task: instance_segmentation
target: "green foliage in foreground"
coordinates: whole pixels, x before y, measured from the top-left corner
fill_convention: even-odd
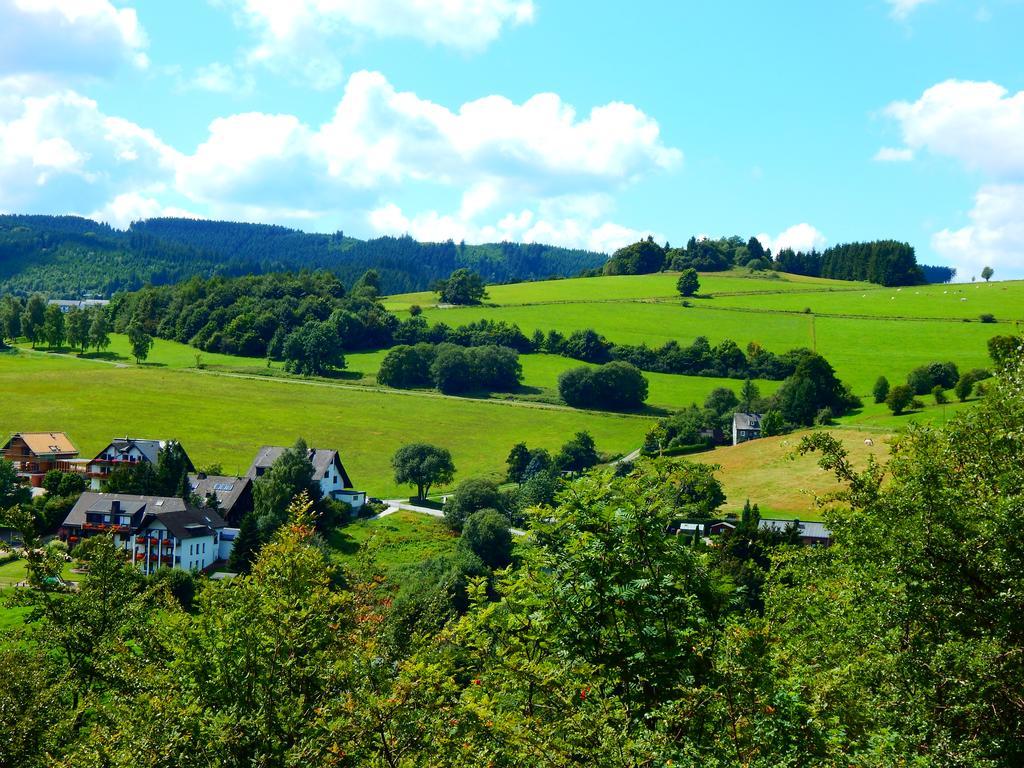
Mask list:
[[[642,461],[624,477],[599,472],[577,480],[550,506],[528,512],[532,536],[517,548],[515,567],[467,583],[468,605],[452,614],[447,596],[433,587],[448,564],[398,594],[378,576],[355,569],[338,580],[314,533],[308,502],[298,501],[247,577],[202,586],[188,614],[162,585],[144,583],[109,543],[97,547],[81,592],[24,591],[32,608],[26,633],[0,649],[0,764],[15,766],[441,766],[689,766],[1010,766],[1024,760],[1024,597],[1019,516],[1024,497],[1024,367],[997,376],[983,405],[962,414],[942,431],[914,427],[901,441],[889,465],[855,473],[836,440],[821,432],[804,442],[848,487],[826,511],[834,546],[804,549],[755,535],[756,510],[746,512],[742,536],[707,550],[665,532],[714,491],[694,484],[692,465]],[[30,564],[37,585],[55,565],[39,550]],[[769,565],[767,578],[746,572]]]

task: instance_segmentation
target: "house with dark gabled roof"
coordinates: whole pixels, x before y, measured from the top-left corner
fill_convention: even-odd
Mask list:
[[[111,535],[114,541],[147,575],[163,567],[191,570],[203,570],[229,557],[233,535],[222,517],[210,509],[193,507],[178,498],[85,492],[80,497],[62,524],[58,535],[72,547],[93,535]]]
[[[127,436],[123,438],[116,438],[87,463],[86,473],[90,481],[90,487],[94,490],[99,490],[103,480],[107,478],[115,468],[147,462],[156,467],[160,452],[175,441],[132,438]],[[187,466],[190,471],[194,471],[194,467],[186,453],[185,457]]]
[[[314,468],[313,477],[320,485],[323,496],[347,503],[354,511],[360,508],[366,503],[366,493],[354,490],[353,485],[337,450],[310,448],[306,456]],[[262,446],[247,473],[247,477],[255,481],[267,471],[287,448],[277,446]]]
[[[734,412],[732,427],[732,444],[735,445],[747,441],[761,438],[762,434],[762,414]]]
[[[250,477],[243,477],[208,475],[202,472],[187,475],[193,493],[206,505],[206,500],[212,497],[217,499],[217,512],[232,526],[238,526],[243,516],[253,508],[252,481]]]

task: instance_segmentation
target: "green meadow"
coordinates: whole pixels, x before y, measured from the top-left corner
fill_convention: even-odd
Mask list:
[[[577,278],[488,286],[486,303],[504,306],[540,303],[595,302],[633,300],[672,300],[678,297],[676,286],[679,273],[660,273],[648,275]],[[793,275],[778,275],[772,278],[765,276],[772,273],[748,273],[744,269],[731,272],[701,275],[701,294],[827,291],[845,291],[874,286],[867,283],[856,283]],[[385,306],[395,311],[407,309],[415,304],[425,308],[437,304],[437,295],[431,292],[419,292],[385,298]]]
[[[58,430],[67,432],[83,454],[92,455],[118,435],[180,439],[198,466],[219,463],[229,472],[245,472],[259,445],[288,445],[301,435],[312,445],[338,448],[355,483],[375,496],[390,496],[409,491],[394,484],[389,458],[401,445],[422,440],[450,448],[458,470],[457,479],[484,474],[500,477],[504,470],[504,459],[513,444],[523,439],[535,446],[556,450],[575,431],[588,430],[604,453],[627,453],[639,445],[651,423],[650,418],[557,408],[540,404],[448,397],[439,394],[360,389],[321,381],[244,377],[156,366],[112,365],[60,356],[24,352],[0,354],[0,432]]]
[[[527,333],[556,329],[563,333],[592,328],[617,343],[660,345],[672,339],[686,345],[698,336],[706,336],[713,344],[729,338],[744,346],[752,340],[777,353],[796,347],[814,348],[829,360],[843,380],[849,382],[860,395],[867,394],[876,378],[883,374],[893,381],[901,380],[914,367],[936,360],[952,360],[962,368],[984,367],[988,362],[986,343],[991,336],[1012,331],[1006,324],[982,324],[951,316],[946,320],[924,319],[923,315],[892,319],[877,312],[875,317],[804,314],[802,309],[817,300],[821,312],[835,301],[850,307],[865,294],[865,289],[831,290],[820,288],[799,294],[783,288],[774,293],[737,293],[692,300],[692,307],[683,307],[679,301],[627,299],[560,303],[532,303],[512,297],[507,303],[455,308],[426,307],[423,314],[432,322],[444,322],[453,326],[485,318],[516,323]],[[897,295],[920,314],[926,311],[929,297],[943,296],[941,291],[970,290],[993,300],[975,302],[1008,319],[1024,305],[1024,282],[986,285],[922,287],[922,296],[913,297],[914,288],[905,288]],[[788,282],[721,277],[714,284],[738,285],[739,292],[748,284]],[[533,296],[542,291],[536,286],[588,281],[584,280],[521,284],[523,295]],[[649,276],[641,278],[594,278],[590,281],[644,279],[650,286],[659,284]],[[872,294],[889,296],[896,289],[874,289]],[[771,308],[771,301],[800,309]],[[958,298],[945,306],[957,309],[963,304]],[[659,280],[671,282],[672,276],[658,275]],[[518,286],[499,286],[513,292]],[[882,299],[877,299],[872,306],[881,307]]]
[[[639,446],[655,414],[701,402],[717,385],[738,389],[739,381],[648,373],[650,414],[622,415],[573,410],[558,404],[558,374],[584,363],[546,354],[522,355],[523,385],[519,391],[478,398],[445,396],[433,391],[399,391],[377,386],[375,376],[387,351],[349,354],[346,369],[330,379],[305,379],[285,374],[277,362],[197,351],[185,345],[158,339],[143,366],[134,365],[125,336],[114,335],[106,353],[82,357],[27,351],[0,355],[0,431],[66,430],[85,455],[99,450],[113,435],[181,438],[198,465],[219,463],[229,472],[244,472],[260,444],[289,444],[301,435],[312,444],[339,448],[357,485],[382,498],[407,492],[393,482],[389,458],[399,446],[419,440],[449,447],[459,470],[456,480],[480,474],[501,478],[508,449],[519,440],[554,450],[576,431],[590,431],[605,454],[626,454]],[[429,321],[456,325],[482,318],[518,323],[524,331],[596,329],[614,342],[657,345],[673,339],[685,344],[702,334],[715,343],[731,338],[743,346],[753,340],[778,353],[799,346],[816,348],[864,400],[864,407],[842,419],[838,429],[877,435],[896,433],[912,420],[940,424],[971,403],[936,405],[929,396],[923,409],[897,417],[868,396],[879,374],[897,383],[914,367],[935,360],[953,360],[963,369],[988,366],[986,342],[993,334],[1012,332],[1013,325],[964,322],[977,308],[1007,322],[1024,313],[1024,282],[915,287],[899,290],[819,279],[734,272],[702,276],[701,294],[686,307],[677,299],[674,274],[559,280],[490,287],[487,305],[461,308],[437,308],[434,294],[413,294],[385,299],[393,309],[420,303]],[[742,489],[730,492],[730,504],[749,489],[753,470],[745,462],[722,469],[728,484]],[[798,487],[805,469],[779,463],[778,473],[791,466],[793,487]],[[774,393],[780,382],[757,381],[763,395]],[[736,456],[756,455],[758,448],[747,448]],[[771,509],[785,512],[785,497]]]
[[[723,295],[696,301],[710,306],[778,312],[802,312],[808,308],[817,314],[883,317],[890,318],[964,320],[978,321],[981,314],[992,314],[998,321],[1015,322],[1024,320],[1024,280],[1005,282],[918,286],[898,288],[882,288],[875,286],[862,290],[822,293],[777,293],[769,295]]]

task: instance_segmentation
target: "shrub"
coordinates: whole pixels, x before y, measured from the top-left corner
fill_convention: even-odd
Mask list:
[[[475,512],[465,521],[462,535],[462,539],[473,553],[477,555],[486,565],[493,569],[506,568],[512,562],[512,536],[507,518],[496,510],[486,508]]]
[[[959,379],[954,389],[954,392],[960,402],[965,402],[970,396],[974,387],[974,379],[968,374],[964,374]]]
[[[915,395],[925,395],[931,393],[936,385],[941,385],[943,389],[952,389],[960,378],[957,366],[951,362],[933,362],[916,368],[908,374],[907,383]]]
[[[833,413],[831,408],[826,406],[818,411],[815,417],[815,425],[824,426],[831,424],[833,421]]]
[[[699,289],[699,279],[697,271],[692,268],[686,268],[677,280],[677,290],[682,297],[692,297]]]
[[[611,343],[592,329],[573,332],[562,344],[561,354],[569,357],[587,362],[599,363],[607,362],[610,358]]]
[[[942,405],[948,402],[947,396],[945,395],[945,391],[941,385],[937,385],[932,389],[932,394],[934,398],[936,404]]]
[[[899,415],[912,405],[914,398],[914,392],[909,385],[898,385],[891,389],[886,398],[886,403],[894,415]]]
[[[644,403],[648,394],[648,382],[637,367],[629,363],[616,361],[596,368],[580,367],[563,372],[559,378],[559,392],[565,402],[574,407],[589,408],[604,408],[616,410],[638,408]]]
[[[461,531],[467,519],[474,513],[486,508],[499,508],[502,504],[502,498],[496,483],[486,478],[479,477],[468,479],[460,483],[456,489],[448,498],[444,507],[444,520],[448,527],[455,531]]]
[[[434,358],[435,349],[433,345],[420,343],[414,346],[400,345],[391,349],[381,363],[377,376],[378,383],[395,388],[404,388],[429,387],[433,385],[430,368]]]
[[[885,402],[885,401],[890,389],[890,384],[885,376],[880,376],[877,380],[873,388],[874,403],[879,404]]]
[[[984,313],[979,316],[980,322],[987,324],[996,323],[997,321],[994,315],[989,313]]]

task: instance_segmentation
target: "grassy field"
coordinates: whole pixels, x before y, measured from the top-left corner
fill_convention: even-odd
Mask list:
[[[0,431],[65,430],[83,454],[94,455],[115,435],[179,438],[199,466],[219,462],[229,472],[245,472],[259,445],[288,445],[301,435],[312,445],[338,448],[355,483],[373,495],[385,497],[409,491],[394,484],[389,459],[396,449],[409,442],[425,441],[451,448],[459,473],[456,480],[480,474],[502,475],[505,457],[513,444],[524,439],[534,446],[556,449],[578,430],[589,430],[601,451],[624,454],[638,446],[651,423],[649,418],[538,407],[534,405],[445,397],[434,394],[368,391],[335,387],[321,382],[232,378],[170,368],[124,368],[61,357],[22,353],[0,355]]]
[[[673,300],[679,297],[676,288],[678,273],[661,273],[651,275],[578,278],[488,286],[486,303],[504,306],[540,303],[590,302],[634,300]],[[763,273],[750,274],[744,271],[700,275],[701,294],[718,294],[807,291],[852,290],[871,286],[871,284],[839,281],[793,275],[783,275],[770,279]],[[384,300],[385,306],[395,311],[404,310],[415,304],[425,308],[437,305],[438,295],[429,291],[389,297]]]
[[[260,444],[290,444],[301,435],[312,444],[339,448],[357,485],[377,496],[405,493],[393,482],[389,457],[401,445],[416,441],[432,441],[452,449],[461,479],[480,474],[500,477],[506,452],[517,441],[554,450],[576,431],[591,431],[601,452],[620,455],[637,447],[651,424],[649,417],[593,413],[556,407],[558,374],[580,362],[543,354],[521,356],[525,380],[521,392],[484,399],[444,397],[435,392],[406,392],[377,388],[375,377],[386,351],[347,355],[347,369],[328,381],[286,377],[278,363],[204,352],[158,339],[145,366],[134,366],[125,337],[114,335],[110,349],[97,361],[30,353],[0,355],[0,432],[59,429],[68,432],[86,456],[119,434],[181,438],[197,464],[221,463],[228,472],[244,472]],[[1007,321],[1024,313],[1024,282],[891,289],[793,276],[776,278],[730,273],[702,276],[701,297],[684,309],[675,296],[675,274],[549,281],[489,287],[491,306],[456,308],[432,307],[433,294],[395,296],[385,301],[395,308],[421,302],[429,319],[455,325],[483,317],[517,322],[526,333],[554,328],[564,333],[593,327],[615,342],[659,344],[672,339],[685,343],[702,334],[712,340],[756,341],[777,352],[800,346],[817,348],[864,399],[865,407],[841,420],[840,429],[879,436],[900,430],[910,419],[941,423],[966,406],[954,402],[896,418],[866,395],[881,373],[896,383],[913,367],[935,360],[953,360],[963,369],[987,366],[986,340],[992,335],[1011,331],[1006,323],[961,322],[978,308]],[[759,499],[775,512],[806,504],[791,494],[777,498],[769,479],[758,475],[754,453],[771,450],[767,444],[737,449],[734,469],[725,461],[731,503],[761,486],[768,499]],[[649,405],[664,410],[700,403],[715,386],[740,387],[738,380],[646,374],[650,383]],[[790,492],[815,472],[798,464],[778,464],[779,487]],[[763,395],[772,394],[779,382],[757,382]],[[820,314],[803,314],[807,305]],[[713,455],[733,455],[726,448]]]
[[[444,322],[453,326],[484,318],[517,323],[525,333],[555,328],[564,333],[593,328],[617,343],[660,345],[672,339],[688,345],[696,336],[706,336],[713,344],[731,338],[743,347],[754,340],[775,353],[802,346],[815,349],[831,362],[843,380],[849,382],[859,394],[867,394],[879,374],[898,381],[916,366],[936,360],[952,360],[964,369],[988,365],[986,342],[991,336],[1008,332],[1006,325],[911,319],[825,317],[785,312],[757,312],[720,306],[717,299],[697,303],[688,309],[674,303],[610,302],[492,306],[426,309],[424,315],[432,322]],[[744,298],[751,302],[777,298],[775,294]],[[1020,284],[1018,299],[1024,306],[1024,284]]]
[[[452,551],[457,543],[457,535],[448,530],[440,519],[423,514],[406,511],[400,511],[382,518],[358,521],[335,532],[330,539],[335,561],[344,566],[351,568],[357,567],[360,558],[367,557],[387,575],[393,574],[402,567],[418,563]]]
[[[717,475],[727,495],[722,511],[740,514],[747,499],[759,505],[762,516],[817,520],[821,515],[814,505],[814,495],[832,492],[841,489],[832,473],[821,470],[817,465],[819,456],[813,454],[797,457],[794,452],[802,436],[810,433],[806,431],[780,437],[766,438],[691,456],[692,460],[722,467]],[[871,454],[882,462],[888,457],[890,434],[847,430],[830,430],[846,447],[855,466],[863,470]],[[869,439],[873,446],[865,444]]]
[[[1007,281],[1005,282],[920,286],[900,288],[881,288],[873,285],[870,289],[830,293],[797,294],[783,293],[756,296],[744,295],[722,296],[696,302],[735,308],[746,308],[759,310],[801,312],[808,307],[817,314],[830,314],[906,318],[934,318],[977,321],[981,313],[992,313],[997,320],[1009,322],[1024,320],[1024,281]]]

